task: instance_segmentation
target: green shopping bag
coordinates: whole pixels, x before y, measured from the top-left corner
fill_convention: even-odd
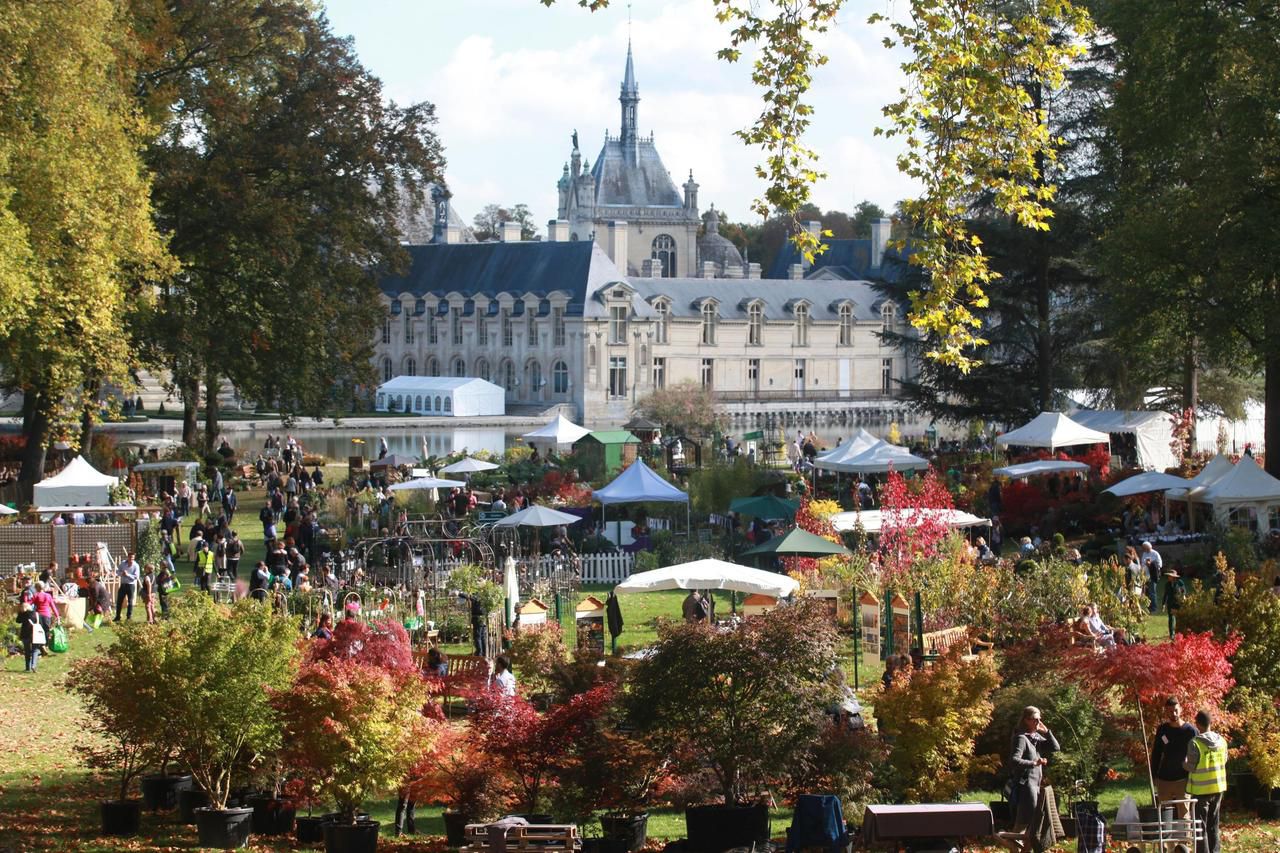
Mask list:
[[[102,618],[102,614],[98,613],[92,613],[86,620],[87,624],[94,629],[101,627],[103,619]]]
[[[51,652],[58,653],[65,653],[68,649],[68,639],[66,629],[59,624],[52,627],[49,648]]]

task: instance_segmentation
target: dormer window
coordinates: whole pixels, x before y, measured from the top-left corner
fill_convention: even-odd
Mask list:
[[[656,316],[654,332],[655,332],[655,342],[659,344],[664,344],[668,343],[668,334],[670,318],[670,303],[664,299],[657,301],[654,305]]]
[[[628,308],[624,306],[614,306],[610,308],[609,339],[609,344],[626,344],[628,317]]]
[[[762,304],[758,302],[752,302],[748,308],[748,326],[747,343],[751,346],[763,346],[763,317],[764,313]]]
[[[809,339],[810,310],[808,305],[803,303],[796,306],[794,310],[795,323],[794,332],[794,346],[808,346]]]
[[[716,329],[718,321],[718,314],[717,305],[713,302],[706,302],[701,306],[702,330],[701,341],[703,345],[716,345]]]
[[[893,303],[887,302],[881,307],[882,325],[882,332],[891,332],[896,322],[896,309]]]

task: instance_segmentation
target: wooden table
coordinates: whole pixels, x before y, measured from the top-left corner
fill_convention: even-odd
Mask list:
[[[988,806],[976,803],[948,803],[944,804],[887,805],[874,804],[867,806],[863,826],[864,842],[868,845],[889,845],[895,848],[904,843],[930,839],[951,839],[957,842],[965,838],[990,837],[994,832],[993,816]]]

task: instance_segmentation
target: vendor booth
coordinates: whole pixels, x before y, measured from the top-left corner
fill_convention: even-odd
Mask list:
[[[524,440],[531,446],[554,446],[571,445],[590,433],[588,429],[573,423],[562,414],[558,414],[554,420],[539,429],[523,434]]]
[[[92,506],[110,505],[110,489],[117,484],[117,477],[100,473],[82,456],[76,456],[57,475],[34,484],[33,503],[41,507]]]
[[[1085,426],[1058,412],[1042,412],[1031,421],[1015,430],[997,436],[996,443],[1001,446],[1041,447],[1053,450],[1064,447],[1098,444],[1110,444],[1109,434]]]
[[[997,476],[1024,480],[1036,476],[1045,476],[1058,473],[1079,473],[1086,472],[1091,468],[1087,463],[1068,460],[1039,460],[1035,461],[1016,464],[993,469],[992,473]]]
[[[1162,471],[1177,466],[1172,450],[1172,420],[1167,413],[1159,411],[1080,410],[1072,413],[1072,420],[1085,427],[1105,433],[1118,439],[1111,441],[1113,452],[1120,456],[1129,457],[1140,467],[1147,470]],[[1117,448],[1130,441],[1132,446],[1122,453]]]
[[[602,522],[607,522],[604,511],[609,505],[628,503],[684,503],[686,507],[686,530],[689,530],[689,496],[662,478],[646,465],[643,460],[637,460],[609,484],[593,493],[593,498],[602,504]],[[620,522],[614,522],[620,527],[616,535],[621,539]]]

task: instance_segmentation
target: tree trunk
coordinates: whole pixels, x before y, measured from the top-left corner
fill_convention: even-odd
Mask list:
[[[1046,232],[1040,232],[1035,235],[1034,244],[1036,248],[1035,266],[1035,281],[1037,297],[1037,387],[1039,412],[1052,411],[1054,383],[1051,313],[1051,290],[1049,270],[1049,238]],[[1037,174],[1036,183],[1037,189],[1045,184],[1046,159],[1042,152],[1035,155]],[[1035,84],[1032,88],[1033,106],[1038,115],[1043,107],[1043,87]]]
[[[193,379],[180,381],[179,389],[183,404],[183,422],[182,441],[187,447],[195,448],[198,431],[198,414],[199,392],[198,382]]]
[[[211,371],[205,376],[205,426],[204,449],[206,453],[213,452],[218,434],[218,396],[220,384],[218,377]]]
[[[1280,350],[1269,346],[1264,362],[1265,384],[1264,446],[1265,452],[1265,469],[1270,475],[1280,477]]]
[[[86,456],[91,448],[100,386],[96,380],[86,383],[82,405],[81,424],[79,442],[80,452]]]
[[[30,501],[33,495],[33,486],[43,478],[50,422],[42,393],[28,388],[24,393],[24,420],[28,425],[25,433],[26,444],[22,454],[22,461],[19,477],[19,484],[23,500]],[[30,405],[30,418],[27,417],[26,407]]]
[[[1194,334],[1188,342],[1187,348],[1184,356],[1183,385],[1183,411],[1191,410],[1192,416],[1189,424],[1188,443],[1190,452],[1195,452],[1197,443],[1198,384],[1199,374],[1198,339]]]

